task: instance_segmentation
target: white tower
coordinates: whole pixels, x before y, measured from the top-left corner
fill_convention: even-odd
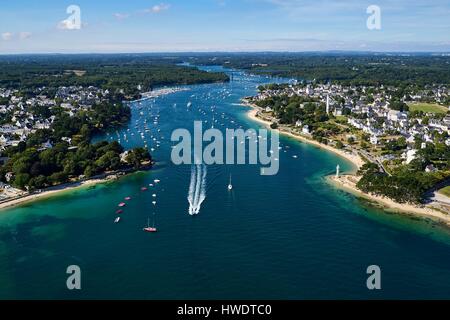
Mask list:
[[[328,116],[330,109],[330,105],[329,96],[327,93],[326,102],[326,112]]]
[[[340,172],[340,168],[339,163],[336,167],[336,178],[339,178]]]

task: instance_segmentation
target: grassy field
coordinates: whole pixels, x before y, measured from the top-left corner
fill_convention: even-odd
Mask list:
[[[347,122],[347,119],[349,119],[345,116],[337,116],[335,117],[337,121],[342,121]]]
[[[426,113],[446,113],[449,109],[445,107],[437,104],[429,103],[412,103],[408,105],[410,109],[410,111],[422,111]]]
[[[438,192],[448,197],[450,197],[450,186],[446,186],[448,187],[445,187],[439,190]]]

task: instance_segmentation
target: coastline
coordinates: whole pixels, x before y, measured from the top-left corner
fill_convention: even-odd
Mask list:
[[[301,141],[329,151],[351,162],[356,168],[355,172],[365,163],[363,159],[358,155],[353,153],[349,153],[324,144],[320,143],[319,142],[300,135],[291,133],[286,131],[282,129],[276,129],[282,134],[296,139]],[[260,118],[257,114],[260,108],[248,103],[243,104],[252,108],[247,112],[247,116],[251,119],[255,121],[265,125],[266,127],[270,128],[271,123],[268,121]]]
[[[19,206],[23,204],[32,202],[50,197],[54,195],[61,194],[71,191],[87,187],[105,183],[116,180],[120,177],[117,175],[110,175],[103,178],[95,178],[87,180],[81,181],[71,182],[48,188],[39,193],[26,194],[22,196],[9,200],[0,203],[0,212],[6,209]]]
[[[450,215],[444,213],[426,206],[420,206],[409,204],[396,202],[386,197],[365,193],[360,190],[356,187],[359,177],[352,175],[342,175],[338,177],[334,176],[327,176],[326,178],[329,183],[354,195],[376,202],[382,206],[384,210],[397,212],[405,214],[409,214],[432,219],[450,226]]]
[[[145,171],[152,167],[145,167],[139,170],[124,170],[101,174],[88,179],[77,181],[69,182],[59,185],[47,188],[38,193],[27,194],[11,199],[7,199],[0,203],[0,213],[6,209],[10,209],[24,204],[51,197],[51,196],[65,193],[71,191],[110,182],[115,181],[122,177],[139,172]]]
[[[326,177],[328,182],[334,186],[355,195],[362,197],[380,204],[384,210],[399,212],[405,214],[410,214],[439,221],[450,227],[450,215],[444,213],[428,206],[418,206],[410,204],[399,203],[385,197],[364,193],[355,186],[359,179],[355,174],[347,174],[339,177],[331,176]],[[280,133],[294,138],[303,142],[311,144],[334,153],[350,161],[358,170],[365,162],[360,156],[353,153],[348,153],[343,151],[307,138],[303,136],[291,133],[286,131],[282,129],[277,129]],[[246,113],[249,118],[270,128],[271,122],[260,118],[258,115],[260,108],[244,100],[244,105],[252,108]]]

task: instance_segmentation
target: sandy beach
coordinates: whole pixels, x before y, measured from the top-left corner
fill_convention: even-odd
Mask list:
[[[339,177],[331,176],[327,177],[328,181],[335,186],[345,190],[356,195],[378,203],[382,205],[384,209],[397,212],[409,214],[413,214],[418,216],[430,218],[437,221],[442,222],[449,226],[450,226],[450,215],[444,213],[426,206],[418,206],[410,204],[398,203],[388,198],[376,195],[364,193],[356,187],[356,184],[360,178],[354,175],[342,175]]]
[[[355,172],[359,168],[366,162],[362,159],[359,155],[341,150],[335,148],[328,145],[323,144],[316,141],[300,135],[291,133],[286,131],[282,129],[277,129],[280,133],[294,138],[334,153],[344,158],[353,163],[356,168]],[[245,104],[251,107],[247,114],[249,118],[262,124],[270,128],[271,122],[264,120],[257,116],[258,110],[260,108],[249,104]]]
[[[0,210],[17,206],[27,203],[47,198],[57,194],[61,194],[67,192],[95,185],[104,183],[115,180],[119,177],[116,175],[110,175],[103,178],[97,178],[81,181],[68,183],[48,188],[39,193],[28,194],[9,200],[0,203]]]
[[[442,222],[449,226],[450,226],[450,215],[444,213],[440,211],[433,209],[428,206],[417,206],[410,204],[398,203],[388,198],[364,193],[356,187],[356,183],[360,180],[358,176],[349,174],[351,175],[341,175],[338,179],[334,176],[327,177],[327,180],[336,187],[340,188],[354,194],[378,203],[384,208],[382,209],[408,214],[412,214],[417,216],[430,218],[437,221]],[[302,141],[330,151],[352,162],[356,168],[355,171],[365,163],[363,159],[357,154],[346,152],[318,142],[300,135],[285,131],[282,129],[277,130],[281,133]],[[262,124],[268,127],[270,127],[271,122],[258,117],[259,107],[245,102],[244,105],[251,107],[247,114],[249,118]]]

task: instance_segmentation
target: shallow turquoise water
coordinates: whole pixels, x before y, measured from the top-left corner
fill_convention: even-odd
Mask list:
[[[67,298],[162,299],[232,298],[236,299],[385,298],[450,298],[450,231],[431,222],[382,212],[367,205],[353,196],[329,186],[324,179],[339,163],[345,172],[352,169],[350,164],[333,154],[285,137],[281,138],[280,170],[277,176],[259,176],[259,165],[212,166],[208,168],[206,197],[198,216],[189,216],[187,199],[191,170],[190,166],[175,166],[170,161],[170,133],[176,128],[192,129],[194,120],[211,120],[214,112],[217,128],[231,127],[260,128],[245,116],[247,108],[238,105],[240,98],[253,94],[257,85],[275,80],[236,73],[232,83],[193,86],[184,91],[134,105],[128,143],[122,140],[125,129],[119,133],[123,143],[129,147],[143,143],[134,126],[142,129],[144,118],[148,118],[148,124],[152,129],[154,116],[160,114],[158,138],[162,147],[153,153],[158,162],[154,170],[125,177],[118,181],[72,192],[5,211],[0,212],[0,298],[24,298],[63,299]],[[366,289],[366,267],[372,264],[380,265],[382,272],[382,290],[375,292]],[[66,267],[73,264],[80,265],[82,272],[82,290],[74,292],[66,288]],[[133,197],[124,210],[122,223],[113,224],[118,203],[126,196]],[[141,229],[154,214],[159,233],[146,235]],[[160,178],[160,183],[145,193],[139,189],[147,185]],[[226,187],[232,173],[234,190],[230,193]],[[152,206],[154,192],[158,205]],[[118,138],[114,132],[105,138]],[[190,100],[193,105],[188,109],[186,105]],[[221,68],[206,68],[215,71]]]

